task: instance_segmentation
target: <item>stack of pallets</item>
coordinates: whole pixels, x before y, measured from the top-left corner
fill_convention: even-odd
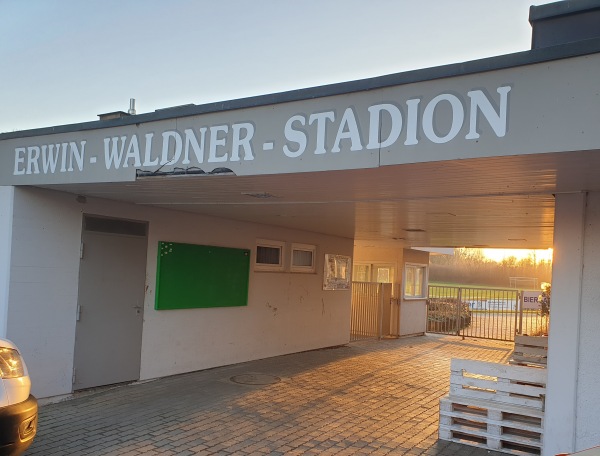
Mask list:
[[[515,341],[514,352],[509,362],[512,364],[533,366],[538,367],[546,367],[547,363],[548,343],[548,337],[519,335],[515,335]]]
[[[450,394],[440,399],[440,418],[439,435],[441,439],[518,455],[540,455],[543,437],[546,370],[530,367],[518,366],[452,358],[451,367]]]

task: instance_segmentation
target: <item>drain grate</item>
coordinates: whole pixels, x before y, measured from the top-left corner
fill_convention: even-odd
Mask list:
[[[279,377],[272,375],[267,374],[251,373],[233,376],[229,379],[235,383],[247,385],[265,385],[274,384],[280,382],[281,380]]]

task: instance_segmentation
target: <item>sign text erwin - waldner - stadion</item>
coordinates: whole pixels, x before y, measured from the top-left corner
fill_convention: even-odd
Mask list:
[[[82,139],[47,136],[49,143],[20,144],[14,148],[13,176],[54,175],[64,173],[81,173],[90,169],[96,173],[129,168],[147,171],[182,169],[189,170],[222,166],[237,162],[268,161],[273,154],[279,154],[287,160],[303,160],[308,156],[333,155],[348,152],[378,151],[387,148],[401,152],[421,143],[442,144],[455,140],[466,125],[464,139],[475,141],[480,138],[479,125],[484,118],[496,138],[504,137],[507,131],[508,103],[511,86],[499,86],[494,97],[481,90],[467,91],[464,97],[451,93],[441,93],[424,104],[420,98],[412,98],[398,104],[391,102],[372,104],[362,109],[352,106],[309,113],[297,113],[286,118],[280,132],[270,132],[268,141],[257,140],[257,134],[261,128],[260,119],[202,125],[191,125],[186,128],[168,128],[137,133],[135,126],[118,127],[77,133],[90,136]],[[194,117],[194,122],[212,120],[211,114]],[[143,126],[153,126],[152,121]],[[124,130],[115,134],[117,128]]]

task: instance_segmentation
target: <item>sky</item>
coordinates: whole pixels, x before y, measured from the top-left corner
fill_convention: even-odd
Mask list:
[[[539,0],[161,0],[0,0],[0,133],[96,120],[98,114],[120,110],[127,111],[130,98],[136,98],[137,114],[185,104],[200,104],[366,78],[523,51],[530,49],[531,29],[528,19],[529,6],[551,2]]]

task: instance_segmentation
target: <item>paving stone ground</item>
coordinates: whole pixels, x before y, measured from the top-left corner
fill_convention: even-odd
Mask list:
[[[406,339],[356,342],[346,346],[277,357],[79,394],[66,401],[40,406],[38,435],[26,456],[103,455],[135,456],[174,455],[358,455],[499,456],[503,454],[438,440],[438,401],[448,391],[450,359],[456,357],[507,363],[513,344],[494,341],[461,339],[457,337],[428,335]],[[230,381],[238,375],[238,380],[262,383],[279,378],[278,383],[250,385]]]

